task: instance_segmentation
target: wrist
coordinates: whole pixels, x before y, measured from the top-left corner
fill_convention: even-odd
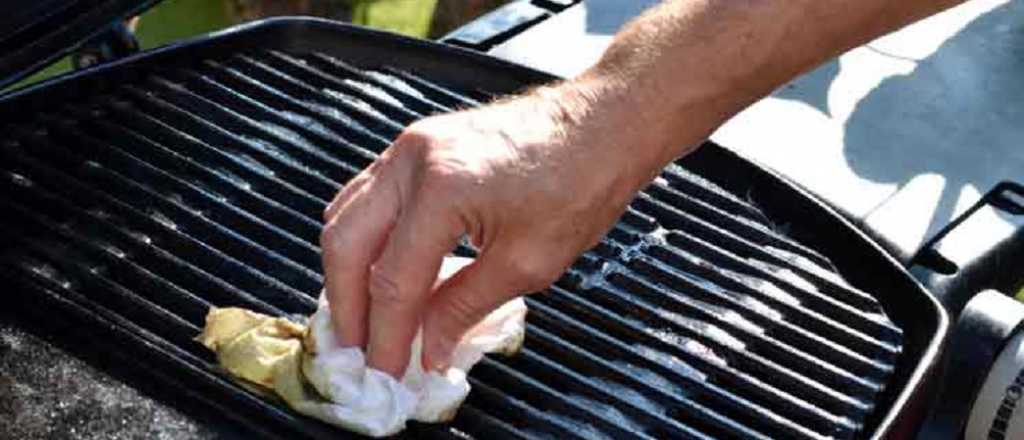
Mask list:
[[[583,77],[536,89],[530,95],[548,119],[552,121],[562,148],[567,148],[580,160],[591,164],[594,174],[613,178],[628,197],[648,184],[668,162],[692,150],[702,138],[697,137],[689,144],[656,126],[669,121],[657,115],[659,109],[646,107],[643,97],[634,94],[628,84],[615,77]]]
[[[635,168],[630,172],[638,177],[638,185],[643,186],[669,162],[696,149],[719,123],[699,121],[706,116],[697,103],[675,104],[672,94],[659,93],[657,88],[647,85],[628,75],[612,72],[598,72],[590,71],[579,77],[539,91],[539,95],[558,106],[557,117],[565,131],[579,133],[576,137],[593,149],[606,161],[617,161],[620,167]]]

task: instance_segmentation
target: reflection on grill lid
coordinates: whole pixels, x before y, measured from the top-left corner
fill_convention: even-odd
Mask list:
[[[477,104],[486,94],[454,90],[411,72],[381,66],[357,67],[325,54],[260,51],[206,60],[125,84],[110,93],[39,116],[33,123],[4,129],[10,134],[0,151],[1,208],[0,236],[16,245],[3,251],[2,277],[10,279],[21,302],[77,315],[167,381],[248,423],[308,436],[338,436],[332,428],[296,416],[239,388],[218,372],[209,353],[191,339],[201,328],[207,307],[236,305],[275,315],[310,314],[322,281],[317,243],[322,209],[342,184],[371,162],[408,123],[424,115]],[[902,332],[887,319],[872,296],[846,284],[824,256],[778,233],[757,207],[673,164],[634,201],[618,225],[545,294],[532,296],[526,347],[516,358],[484,360],[470,376],[474,391],[450,426],[412,425],[407,435],[424,437],[709,438],[855,438],[870,415],[901,351]]]

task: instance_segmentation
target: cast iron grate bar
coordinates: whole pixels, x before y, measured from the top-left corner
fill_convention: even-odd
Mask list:
[[[5,173],[17,183],[7,185],[14,195],[39,210],[48,207],[66,207],[72,211],[66,214],[70,220],[96,226],[97,236],[89,238],[106,252],[119,258],[150,263],[152,270],[190,287],[190,291],[198,294],[208,289],[216,293],[223,291],[225,296],[218,296],[216,303],[232,299],[236,305],[250,305],[259,312],[279,314],[306,311],[312,304],[312,300],[242,264],[204,243],[177,231],[169,230],[148,215],[127,204],[86,186],[84,182],[57,171],[23,155],[13,156],[3,154]],[[8,144],[3,153],[14,149]]]
[[[673,335],[668,338],[648,332],[643,325],[580,301],[580,296],[562,291],[558,296],[553,295],[548,298],[552,307],[568,310],[567,314],[581,320],[598,321],[616,338],[650,347],[694,366],[712,379],[709,383],[716,383],[729,393],[774,409],[783,417],[826,430],[848,431],[853,428],[854,422],[832,415],[801,398],[764,382],[767,378],[759,371],[743,371],[733,366],[733,360],[709,347],[714,344],[704,339],[691,338],[681,335]]]
[[[200,114],[204,118],[238,137],[240,142],[246,145],[247,149],[240,149],[234,154],[245,153],[244,159],[256,169],[271,175],[278,175],[313,194],[320,200],[330,200],[339,187],[336,183],[324,176],[306,171],[301,164],[289,159],[308,150],[311,143],[299,134],[288,131],[286,127],[274,126],[271,121],[259,121],[193,93],[178,85],[153,77],[150,81],[151,99],[159,99],[197,118]],[[346,179],[358,172],[353,167],[332,163],[331,170],[338,168],[347,169],[349,176],[342,177]],[[270,149],[265,145],[275,145],[287,154],[282,154]]]
[[[432,97],[440,102],[445,102],[448,107],[454,109],[458,108],[479,106],[481,102],[470,97],[453,91],[449,88],[442,86],[435,82],[422,77],[412,72],[388,66],[378,68],[379,71],[396,79],[418,90],[422,93]],[[331,59],[330,57],[320,53],[312,55],[318,59]]]
[[[304,296],[303,292],[316,292],[322,284],[321,276],[314,270],[296,263],[236,232],[207,218],[164,196],[146,185],[135,180],[121,171],[100,163],[96,159],[83,157],[75,150],[40,138],[22,138],[32,144],[32,153],[38,154],[41,159],[76,168],[78,177],[99,187],[116,188],[123,201],[144,208],[149,218],[163,229],[191,236],[217,247],[238,260],[241,264],[259,271],[288,289],[296,297]]]
[[[288,71],[289,68],[303,70],[299,67],[287,67],[297,64],[315,69],[317,75],[327,76],[335,81],[343,81],[348,80],[364,84],[376,89],[389,96],[385,100],[391,102],[396,101],[421,115],[449,111],[451,107],[437,102],[422,92],[396,78],[378,72],[366,71],[357,68],[337,59],[321,55],[303,58],[294,56],[278,51],[270,50],[262,55],[267,59],[276,60],[275,67],[282,68]]]
[[[128,101],[112,101],[109,105],[97,104],[90,113],[92,123],[87,125],[103,129],[106,137],[123,137],[127,139],[141,139],[141,142],[158,150],[154,155],[162,154],[172,156],[177,163],[184,162],[194,167],[207,170],[208,179],[204,179],[202,185],[205,191],[224,201],[257,207],[260,212],[275,223],[315,244],[319,234],[320,218],[309,215],[322,203],[311,195],[292,185],[254,169],[248,164],[224,150],[212,147],[208,144],[146,114]]]
[[[258,116],[264,121],[276,120],[278,126],[286,128],[306,138],[312,138],[329,146],[341,157],[340,161],[318,149],[302,149],[294,160],[299,163],[308,163],[340,169],[347,174],[352,172],[352,166],[365,167],[375,159],[379,150],[387,146],[387,139],[367,136],[365,132],[352,130],[351,125],[343,122],[329,122],[322,124],[315,119],[319,114],[308,109],[304,103],[285,95],[267,93],[264,89],[250,87],[253,80],[229,69],[219,69],[208,72],[200,71],[175,71],[181,78],[182,84],[195,90],[221,105],[252,116]],[[350,142],[343,136],[354,134],[359,142],[372,141],[377,147],[371,150]]]
[[[792,291],[806,295],[803,300],[809,303],[792,308],[793,312],[800,315],[801,323],[819,323],[829,329],[830,335],[848,344],[882,353],[893,353],[896,348],[870,333],[841,324],[838,319],[844,320],[868,327],[867,331],[885,331],[888,326],[855,311],[836,313],[843,308],[834,301],[822,300],[820,293],[797,288],[763,271],[709,242],[720,244],[724,241],[739,242],[737,238],[728,232],[702,221],[713,238],[701,238],[694,234],[686,234],[678,230],[664,230],[662,240],[671,246],[655,246],[651,248],[656,257],[663,259],[673,267],[689,267],[688,271],[704,275],[740,290],[747,290],[756,295],[759,291],[742,282],[750,277],[737,277],[715,262],[728,260],[729,264],[736,264],[746,272],[767,275],[768,279],[790,285]],[[680,224],[694,219],[670,206],[653,200],[642,192],[633,203],[635,208],[657,216],[659,222]],[[809,307],[817,305],[809,300],[821,300],[822,305],[826,304],[836,309],[820,311]],[[717,260],[712,261],[693,252],[701,252]]]
[[[813,279],[828,289],[830,294],[842,302],[861,309],[876,313],[881,312],[877,302],[867,294],[836,280],[835,272],[823,267],[803,253],[791,248],[786,249],[769,243],[766,247],[753,249],[757,258],[778,266],[794,266],[790,269],[802,276]],[[654,196],[684,211],[702,212],[704,218],[715,218],[731,224],[731,229],[748,240],[755,241],[759,238],[763,238],[770,242],[786,242],[772,228],[751,218],[746,218],[741,215],[731,215],[715,206],[662,183],[657,181],[647,189]],[[891,327],[895,331],[899,332],[895,327]],[[762,252],[755,251],[762,248]],[[670,175],[668,171],[664,175]]]
[[[713,335],[709,345],[727,355],[734,364],[765,373],[771,382],[782,388],[795,389],[812,396],[817,396],[818,402],[823,408],[842,413],[861,413],[867,411],[866,405],[857,399],[873,396],[880,388],[878,384],[867,381],[836,367],[828,365],[797,349],[766,337],[757,325],[745,320],[741,315],[732,314],[710,304],[697,301],[664,301],[660,309],[639,299],[638,293],[645,291],[655,295],[659,293],[656,287],[625,273],[613,275],[609,284],[590,289],[586,299],[608,310],[613,310],[656,335],[663,331],[675,335],[697,339],[704,333]],[[666,312],[665,307],[680,307],[680,312]],[[792,356],[794,361],[787,361],[782,356]],[[810,362],[801,366],[800,361]]]
[[[292,261],[294,266],[306,271],[306,267],[315,266],[319,261],[318,249],[309,243],[231,204],[227,204],[194,184],[145,161],[127,151],[139,151],[137,145],[125,144],[126,150],[105,144],[79,129],[80,124],[65,119],[54,123],[61,128],[59,133],[53,133],[55,138],[74,145],[81,151],[103,160],[108,167],[124,174],[130,173],[136,180],[149,182],[151,191],[162,195],[190,212],[238,232],[243,236],[252,238],[267,249],[271,249]],[[319,276],[313,273],[307,274],[311,276]]]
[[[213,164],[219,172],[244,189],[266,192],[268,196],[279,194],[278,200],[301,212],[311,219],[319,221],[321,215],[312,213],[322,209],[327,201],[284,179],[290,174],[287,163],[271,155],[259,163],[243,159],[248,156],[245,151],[263,155],[267,154],[258,147],[249,144],[242,138],[196,115],[189,113],[166,102],[152,94],[148,94],[132,87],[125,87],[124,101],[114,102],[114,108],[124,117],[117,120],[126,124],[139,123],[152,126],[155,121],[170,128],[166,131],[160,130],[167,135],[161,142],[168,146],[198,144],[218,152],[218,159],[225,158],[219,163]],[[144,112],[144,117],[125,113]],[[153,133],[143,130],[148,136]]]
[[[420,118],[432,109],[419,106],[420,102],[413,100],[400,101],[388,92],[372,84],[350,78],[342,79],[326,73],[315,67],[309,65],[279,52],[274,51],[251,55],[244,60],[250,64],[261,66],[263,71],[277,70],[284,74],[313,88],[317,88],[330,94],[339,93],[345,93],[388,115],[388,117],[403,126],[408,124]],[[415,109],[409,107],[420,107]]]
[[[595,294],[587,297],[607,308],[640,320],[649,320],[660,315],[666,316],[670,323],[674,321],[697,319],[704,320],[701,324],[685,322],[684,327],[701,326],[715,332],[723,331],[722,336],[730,343],[741,346],[752,355],[763,354],[766,358],[771,359],[787,368],[810,377],[853,397],[869,397],[880,390],[881,384],[862,377],[858,374],[816,358],[814,354],[803,351],[799,344],[792,344],[768,334],[759,326],[735,311],[677,292],[670,292],[624,269],[621,273],[611,274],[607,287],[594,287]],[[662,312],[673,308],[677,308],[679,312]],[[693,289],[700,294],[700,289]]]
[[[336,90],[328,88],[320,89],[305,83],[283,72],[274,69],[263,63],[248,56],[239,54],[228,60],[225,64],[255,79],[292,96],[312,96],[314,100],[324,105],[334,106],[345,110],[348,115],[374,132],[384,134],[386,139],[393,139],[404,127],[403,121],[396,120],[380,108],[371,104],[360,98],[342,90]],[[405,113],[406,122],[411,122],[411,115]]]
[[[231,205],[271,225],[280,225],[281,229],[311,245],[314,253],[320,230],[320,224],[307,218],[301,213],[281,204],[275,200],[257,192],[247,190],[228,177],[195,161],[179,152],[154,141],[128,128],[116,125],[105,119],[107,114],[101,111],[91,119],[79,112],[79,118],[89,120],[83,128],[94,136],[104,138],[121,138],[134,149],[147,151],[146,155],[136,155],[137,159],[144,161],[157,168],[167,170],[190,181],[202,191],[222,204],[231,201]],[[219,191],[213,191],[211,187],[217,187]],[[194,154],[195,150],[189,152]]]
[[[538,312],[534,318],[535,325],[548,329],[566,339],[575,338],[584,342],[604,359],[615,359],[616,366],[632,372],[638,381],[644,381],[648,388],[659,389],[661,393],[672,396],[672,402],[666,406],[677,412],[677,418],[690,421],[710,433],[730,438],[753,438],[762,435],[746,431],[755,429],[776,436],[799,438],[816,437],[808,429],[782,417],[775,412],[746,399],[707,380],[709,376],[694,366],[671,354],[657,351],[637,340],[629,345],[630,333],[619,333],[613,329],[600,329],[557,310],[558,304],[549,306],[545,302],[531,301],[531,306]],[[603,324],[608,321],[600,314],[580,315],[587,321],[594,320]],[[560,340],[560,344],[572,349],[572,344],[568,344]],[[552,291],[559,293],[565,292],[555,286]]]
[[[877,364],[872,358],[845,345],[835,343],[832,339],[845,339],[862,342],[868,352],[886,351],[886,344],[859,333],[833,321],[828,315],[808,309],[800,304],[799,300],[785,291],[767,283],[756,286],[747,285],[745,278],[726,272],[684,250],[679,246],[650,246],[647,254],[625,257],[625,267],[663,285],[671,286],[668,290],[674,297],[676,293],[671,287],[683,285],[700,292],[703,299],[713,301],[718,305],[730,307],[736,312],[747,311],[748,318],[758,324],[770,326],[784,337],[796,340],[805,340],[809,330],[814,329],[811,338],[815,341],[824,341],[824,346],[832,350],[817,353],[844,365]],[[606,257],[623,256],[623,248],[629,249],[630,245],[623,246],[617,230],[610,235],[613,241],[603,241],[598,247],[597,254]],[[889,371],[884,367],[877,367],[878,372]],[[774,325],[782,316],[788,319]],[[821,346],[815,342],[814,347],[821,351]],[[829,340],[823,340],[821,336],[828,336]],[[699,245],[706,243],[694,241]]]
[[[182,373],[212,406],[256,410],[297,434],[317,438],[336,431],[294,415],[240,389],[220,375],[209,353],[192,341],[209,306],[238,305],[277,315],[296,316],[310,313],[321,284],[317,238],[321,213],[335,191],[374,159],[407,124],[425,115],[478,105],[479,101],[428,76],[387,66],[360,67],[328,54],[255,51],[199,60],[149,74],[108,94],[77,103],[7,130],[12,135],[0,149],[0,186],[13,195],[0,201],[2,235],[15,245],[0,255],[9,265],[2,271],[44,300],[83,319],[106,323],[121,341]],[[470,377],[475,389],[457,418],[447,426],[411,425],[409,437],[732,438],[855,438],[874,408],[899,355],[902,331],[889,322],[872,296],[847,284],[823,255],[782,235],[756,206],[673,164],[644,192],[600,245],[585,254],[547,294],[531,299],[526,348],[517,358],[485,360]]]

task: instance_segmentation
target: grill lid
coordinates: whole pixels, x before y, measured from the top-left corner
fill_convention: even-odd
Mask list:
[[[5,88],[72,52],[80,45],[112,23],[137,14],[157,3],[160,0],[5,0],[0,3],[0,89]]]

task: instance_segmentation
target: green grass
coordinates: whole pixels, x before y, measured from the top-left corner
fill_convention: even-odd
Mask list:
[[[142,16],[136,34],[143,49],[154,47],[185,38],[225,28],[233,24],[227,13],[223,2],[218,0],[165,0]]]
[[[138,25],[136,34],[143,49],[151,48],[185,38],[224,28],[232,24],[226,12],[223,2],[216,0],[165,0],[143,15]],[[64,58],[12,87],[19,87],[49,78],[71,70],[70,58]]]
[[[48,66],[43,70],[36,73],[11,87],[12,89],[16,88],[43,80],[71,70],[71,66],[70,59],[65,57],[57,62]]]
[[[416,37],[425,37],[429,35],[437,0],[355,0],[353,5],[352,16],[353,23],[383,29]]]

